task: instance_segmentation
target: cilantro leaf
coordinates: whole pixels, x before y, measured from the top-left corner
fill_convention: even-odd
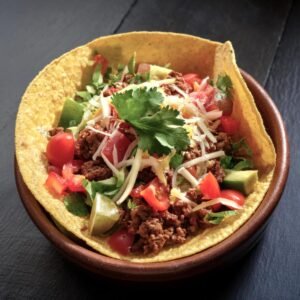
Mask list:
[[[135,129],[139,137],[139,148],[146,150],[151,154],[155,153],[160,154],[168,154],[174,148],[179,151],[184,150],[189,144],[187,132],[182,126],[184,125],[184,120],[178,118],[179,112],[168,107],[161,108],[161,104],[163,100],[163,95],[154,88],[148,90],[145,88],[140,88],[135,90],[129,90],[124,93],[115,94],[112,99],[112,102],[116,108],[120,117],[132,125]]]
[[[64,197],[64,203],[67,210],[71,213],[77,216],[83,217],[88,215],[89,214],[89,210],[87,205],[85,203],[85,198],[83,195],[76,193],[71,193]]]
[[[129,122],[132,120],[136,120],[140,118],[155,112],[158,111],[163,100],[162,94],[158,92],[156,88],[149,89],[148,91],[144,88],[133,90],[129,90],[124,93],[115,94],[112,99],[112,102],[116,108],[121,118]]]
[[[244,138],[243,138],[238,141],[234,143],[232,143],[231,148],[233,153],[240,152],[238,151],[243,151],[250,157],[253,155],[252,150],[247,143]]]
[[[204,220],[212,224],[216,225],[221,223],[222,222],[224,218],[235,215],[236,213],[236,211],[231,211],[231,210],[229,211],[225,211],[214,213],[209,213],[205,216]]]
[[[248,170],[253,168],[253,162],[251,160],[243,158],[241,158],[239,162],[232,168],[235,170]]]
[[[127,208],[131,210],[132,209],[136,208],[138,206],[132,199],[128,199],[127,206]]]
[[[219,75],[217,79],[216,85],[219,90],[225,94],[225,96],[230,96],[230,94],[232,87],[232,82],[229,76],[227,75]]]
[[[140,138],[139,144],[138,145],[141,149],[146,150],[151,154],[156,153],[160,155],[169,153],[175,148],[178,152],[186,149],[189,144],[189,140],[187,132],[182,126],[184,124],[184,120],[176,118],[180,113],[176,110],[165,107],[156,113],[151,116],[143,117],[138,120],[131,122],[131,123],[136,130]]]
[[[182,164],[183,160],[183,156],[181,154],[177,153],[175,153],[172,157],[170,161],[170,167],[174,169],[175,169],[180,165]]]
[[[228,155],[224,155],[220,160],[221,167],[225,169],[242,170],[248,170],[253,168],[253,164],[252,160],[247,159],[242,157],[233,157]]]
[[[226,156],[221,157],[220,162],[222,168],[227,169],[232,169],[234,166],[233,157],[228,155],[224,155]]]

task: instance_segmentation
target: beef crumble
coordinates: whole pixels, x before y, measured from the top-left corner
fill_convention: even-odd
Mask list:
[[[85,160],[91,160],[94,153],[95,153],[104,137],[105,136],[101,134],[93,131],[89,129],[83,129],[79,134],[75,144],[75,158],[87,161]],[[100,125],[95,124],[95,129],[103,130],[100,126]]]
[[[180,201],[171,204],[168,210],[161,212],[155,212],[142,199],[134,199],[137,206],[130,210],[126,210],[123,217],[123,225],[127,228],[128,232],[135,235],[135,240],[131,248],[132,253],[143,254],[157,254],[163,247],[181,244],[185,242],[190,237],[198,232],[201,228],[205,228],[207,225],[203,219],[204,215],[203,212],[192,212],[192,208],[191,204]]]
[[[98,158],[98,159],[94,161],[94,160],[87,161],[83,163],[80,169],[80,174],[84,175],[86,179],[90,180],[102,180],[110,178],[113,175],[111,170],[104,162],[102,158]]]

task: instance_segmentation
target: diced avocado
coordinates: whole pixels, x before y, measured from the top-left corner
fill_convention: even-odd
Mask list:
[[[84,112],[83,108],[81,104],[71,99],[66,99],[63,107],[58,126],[64,127],[66,130],[66,128],[78,125],[81,121]]]
[[[222,184],[223,188],[233,189],[237,190],[246,195],[247,195],[254,191],[255,185],[258,180],[258,171],[256,170],[236,171],[234,170],[226,170],[226,175]]]
[[[119,211],[115,203],[109,198],[97,193],[93,202],[93,204],[89,222],[89,233],[94,236],[100,236],[102,235],[114,226],[119,219],[120,215]]]
[[[150,80],[159,80],[167,78],[167,77],[172,71],[172,70],[167,68],[155,65],[150,65]]]

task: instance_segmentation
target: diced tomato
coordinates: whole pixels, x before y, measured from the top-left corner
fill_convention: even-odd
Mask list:
[[[65,178],[67,180],[72,178],[73,176],[73,168],[72,163],[68,163],[64,165],[62,169],[62,174],[63,178]]]
[[[61,196],[63,195],[67,187],[66,184],[66,180],[55,172],[50,172],[48,175],[48,176],[45,183],[46,188],[51,192],[56,195]]]
[[[138,186],[131,191],[130,196],[134,198],[139,198],[143,197],[141,195],[141,191],[145,189],[145,185],[140,185]]]
[[[51,164],[55,166],[60,168],[65,164],[72,161],[74,156],[75,146],[75,142],[72,134],[68,133],[58,133],[50,139],[47,146],[46,155],[49,162]]]
[[[221,120],[221,122],[220,129],[225,132],[231,135],[235,134],[238,130],[239,128],[239,124],[237,120],[230,116],[222,116],[220,120]]]
[[[145,200],[152,208],[155,211],[163,211],[167,210],[170,204],[169,201],[169,196],[166,188],[163,184],[159,182],[158,178],[157,177],[151,181],[145,189],[141,191],[141,195]]]
[[[122,229],[112,234],[108,239],[108,245],[115,251],[122,255],[128,255],[131,247],[133,243],[134,239],[134,235],[129,233],[126,229]]]
[[[57,166],[49,165],[48,166],[47,171],[49,172],[47,173],[54,172],[61,176],[62,175],[62,171],[61,168],[55,167]]]
[[[145,73],[150,72],[150,65],[145,63],[140,63],[138,66],[137,73],[141,74]]]
[[[68,189],[72,192],[87,192],[82,184],[82,180],[84,179],[84,176],[80,175],[73,175],[73,177],[67,181],[67,185]]]
[[[74,161],[71,163],[65,164],[62,169],[62,173],[63,177],[66,181],[66,185],[68,189],[72,192],[84,192],[86,191],[83,185],[82,186],[82,181],[84,177],[81,175],[75,175],[73,174],[74,170],[77,166],[74,164],[80,164],[80,161]]]
[[[209,111],[207,112],[215,110],[219,110],[219,108],[216,104],[212,103],[210,104],[206,107],[206,111]]]
[[[228,199],[233,201],[237,203],[238,205],[243,206],[245,202],[245,198],[243,194],[238,191],[229,189],[224,189],[226,190],[222,190],[220,194],[220,197]],[[228,206],[228,208],[233,209],[232,207]]]
[[[196,82],[201,83],[202,80],[200,78],[198,74],[193,73],[190,73],[183,75],[183,77],[185,81],[186,82],[192,87],[193,87],[193,83]]]
[[[108,140],[102,151],[102,154],[107,157],[108,160],[112,163],[113,163],[113,152],[115,146],[117,150],[118,162],[122,160],[123,159],[127,149],[131,142],[124,134],[119,131],[116,131],[114,135],[108,139]]]
[[[208,172],[208,173],[203,179],[200,183],[199,186],[201,192],[206,199],[212,199],[216,198],[220,196],[220,187],[218,182],[215,176],[210,172]]]
[[[100,54],[98,54],[94,56],[94,59],[95,65],[101,64],[101,73],[104,75],[106,73],[109,63],[107,59],[103,56]]]
[[[213,87],[207,84],[206,88],[203,90],[190,93],[189,95],[193,98],[199,101],[206,107],[210,105],[213,99],[215,90],[214,89]]]

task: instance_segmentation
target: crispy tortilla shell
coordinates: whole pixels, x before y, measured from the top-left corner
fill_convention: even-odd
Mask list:
[[[213,246],[228,237],[248,220],[262,201],[271,181],[275,162],[275,151],[271,140],[265,130],[262,120],[251,95],[240,73],[235,61],[234,52],[230,42],[223,44],[183,34],[152,32],[135,32],[99,38],[85,45],[70,51],[52,62],[37,75],[27,88],[20,104],[16,122],[15,139],[16,155],[19,169],[26,184],[38,202],[49,212],[52,217],[68,231],[85,242],[94,249],[105,255],[138,263],[166,261],[191,255]],[[244,209],[236,215],[225,220],[219,225],[205,231],[192,238],[182,245],[163,250],[156,256],[132,256],[124,257],[111,250],[107,244],[105,238],[90,237],[84,229],[89,219],[75,216],[67,211],[62,201],[52,196],[44,186],[47,175],[47,160],[45,156],[45,151],[48,141],[46,135],[47,131],[57,125],[64,101],[68,97],[74,97],[76,91],[80,89],[89,81],[92,69],[90,61],[96,50],[113,63],[127,63],[133,52],[137,52],[137,61],[163,65],[170,63],[173,69],[180,72],[193,72],[198,73],[203,77],[208,75],[215,79],[218,74],[228,74],[233,82],[234,114],[240,121],[241,127],[241,135],[245,137],[253,150],[255,163],[260,172],[260,179],[256,187],[255,192],[248,196]]]

